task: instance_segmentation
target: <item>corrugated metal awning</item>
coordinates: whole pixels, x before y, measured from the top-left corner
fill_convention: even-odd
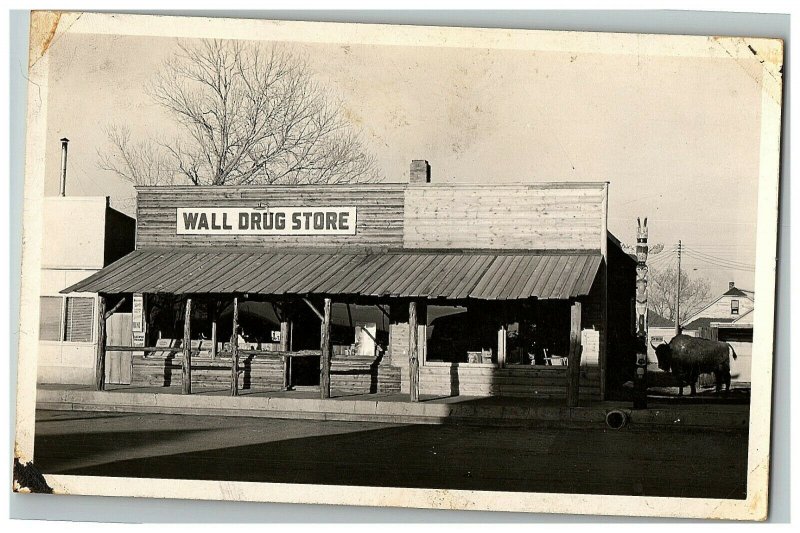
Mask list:
[[[588,294],[601,262],[600,253],[488,252],[455,251],[451,252],[319,253],[289,251],[179,250],[148,249],[135,251],[62,292],[129,293],[302,295],[312,294],[411,297],[425,298],[503,300],[535,297],[542,299],[565,299]]]

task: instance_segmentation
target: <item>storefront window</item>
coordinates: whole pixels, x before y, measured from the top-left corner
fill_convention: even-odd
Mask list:
[[[40,340],[49,341],[61,341],[63,318],[63,297],[56,297],[44,296],[40,298],[40,313],[39,336]]]
[[[376,357],[387,352],[389,339],[389,322],[387,306],[352,304],[348,304],[336,302],[331,307],[331,333],[334,357]]]
[[[545,301],[516,302],[506,308],[508,324],[507,329],[506,365],[523,365],[546,366],[562,364],[569,350],[569,305],[562,301]]]
[[[42,296],[40,300],[40,340],[53,341],[80,342],[91,342],[93,338],[94,308],[94,298],[84,297]]]
[[[67,297],[66,304],[65,337],[64,341],[71,342],[91,342],[94,312],[94,299],[83,297]]]
[[[480,302],[470,303],[465,306],[428,306],[427,337],[427,352],[426,361],[437,362],[474,363],[498,363],[498,338],[501,328],[505,327],[505,365],[536,365],[547,366],[564,364],[569,348],[569,330],[570,326],[569,303],[562,301],[542,301],[531,300],[518,302]]]
[[[463,306],[442,306],[428,305],[427,310],[427,361],[432,361],[463,363],[492,363],[497,361],[497,333],[499,324],[488,308],[480,303]]]

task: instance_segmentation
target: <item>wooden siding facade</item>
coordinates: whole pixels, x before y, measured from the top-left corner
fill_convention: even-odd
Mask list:
[[[137,188],[137,249],[160,247],[220,247],[229,246],[265,248],[270,247],[336,248],[343,246],[382,248],[397,248],[402,246],[404,198],[403,188],[390,185],[369,185],[365,186],[273,186],[233,187],[143,187]],[[257,207],[264,206],[303,207],[355,207],[357,211],[356,235],[296,236],[244,235],[177,235],[176,214],[178,208]]]
[[[133,373],[132,387],[172,387],[180,390],[182,383],[182,357],[180,353],[173,355],[162,355],[134,356],[132,362]],[[249,356],[240,358],[239,386],[240,390],[282,391],[283,379],[283,365],[281,359],[276,357],[264,357]],[[230,387],[231,377],[231,356],[213,359],[207,356],[197,355],[192,357],[192,372],[191,376],[193,389],[204,390],[225,390]]]
[[[361,247],[384,249],[474,249],[513,250],[602,250],[605,237],[605,200],[607,192],[606,183],[559,183],[555,184],[483,185],[381,184],[309,186],[171,187],[138,187],[136,248],[209,246],[334,248]],[[355,207],[357,211],[356,235],[326,235],[296,236],[219,234],[179,235],[176,230],[176,213],[179,208],[270,207]]]
[[[435,396],[504,396],[549,399],[566,397],[567,366],[539,367],[518,366],[501,368],[496,365],[476,364],[428,364],[420,367],[420,394]],[[594,372],[582,372],[580,380],[580,394],[584,400],[595,400],[599,398],[598,374]],[[402,392],[408,391],[408,380],[403,376],[401,387]]]
[[[408,248],[464,248],[550,250],[599,250],[604,237],[602,233],[604,184],[567,184],[472,186],[433,186],[426,184],[407,188],[405,195],[404,234],[403,245]]]

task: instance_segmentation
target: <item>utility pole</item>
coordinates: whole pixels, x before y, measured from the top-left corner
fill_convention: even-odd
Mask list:
[[[680,302],[681,280],[681,261],[682,243],[679,239],[677,253],[677,284],[675,300],[675,335],[677,336],[681,333],[680,324]]]

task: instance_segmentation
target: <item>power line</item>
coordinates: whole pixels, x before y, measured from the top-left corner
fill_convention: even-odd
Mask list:
[[[693,244],[692,248],[707,250],[719,249],[724,250],[737,250],[741,249],[754,250],[754,247],[750,245],[720,244]]]
[[[651,266],[661,267],[670,263],[676,259],[676,252],[674,251],[667,254],[660,254],[652,260],[648,259],[648,265]]]
[[[96,188],[96,190],[103,191],[106,189],[95,181],[87,171],[84,165],[78,162],[72,163],[79,168],[81,172],[75,175],[79,180],[87,180],[93,184]]]
[[[703,263],[715,265],[721,267],[754,271],[754,267],[745,265],[741,265],[723,262],[711,260],[698,256],[692,255],[691,253],[687,255],[694,261],[699,261]]]
[[[690,246],[684,246],[684,248],[711,255],[728,256],[733,256],[752,255],[756,252],[754,249],[748,246],[725,246],[703,245],[694,245]]]
[[[660,251],[656,253],[650,253],[648,257],[649,258],[653,258],[653,259],[662,257],[669,254],[673,253],[677,250],[676,246],[671,248],[664,248]]]
[[[722,258],[708,254],[701,253],[694,250],[687,250],[687,254],[688,253],[695,258],[702,259],[712,262],[727,264],[733,266],[738,266],[750,268],[753,268],[754,264],[747,263],[742,261],[732,260]]]
[[[671,260],[675,260],[680,252],[685,252],[689,260],[702,262],[715,267],[741,271],[754,272],[754,266],[743,262],[734,261],[714,256],[693,250],[681,245],[681,250],[675,249],[663,253],[648,261],[649,265],[659,269],[670,264]]]
[[[708,264],[704,265],[692,266],[690,270],[699,271],[709,271],[720,272],[720,269],[724,269],[732,271],[754,273],[754,271],[745,269],[730,267],[726,267],[719,265],[713,265]]]
[[[675,257],[676,250],[669,250],[671,251],[661,253],[654,256],[648,257],[649,263],[653,263],[661,261],[668,260]]]
[[[710,259],[713,259],[727,261],[733,263],[739,263],[743,265],[748,265],[750,264],[743,261],[735,260],[731,260],[716,256],[706,252],[702,252],[694,249],[695,248],[688,248],[684,247],[689,251],[691,251],[696,254],[704,256]]]
[[[742,262],[728,260],[716,257],[709,257],[708,255],[700,254],[694,251],[689,250],[687,253],[694,258],[699,260],[703,260],[707,262],[715,263],[733,266],[738,266],[750,268],[753,268],[753,265]]]
[[[648,262],[648,265],[656,270],[662,270],[666,268],[670,268],[671,265],[673,265],[676,258],[675,255],[668,260],[664,260],[657,262]]]
[[[693,259],[704,262],[711,265],[732,270],[736,270],[754,272],[755,270],[753,267],[741,266],[714,261],[704,258],[700,256],[695,256],[688,252]]]
[[[692,250],[704,254],[714,256],[725,259],[733,259],[739,262],[747,262],[736,258],[747,257],[754,256],[754,253],[745,253],[739,252],[732,250],[728,251],[712,250],[698,250],[693,248],[689,248]]]
[[[729,265],[720,264],[709,262],[705,262],[705,264],[710,265],[716,268],[707,267],[693,266],[692,269],[697,270],[717,270],[721,269],[726,270],[754,273],[755,271],[754,269],[745,267],[740,267]]]

